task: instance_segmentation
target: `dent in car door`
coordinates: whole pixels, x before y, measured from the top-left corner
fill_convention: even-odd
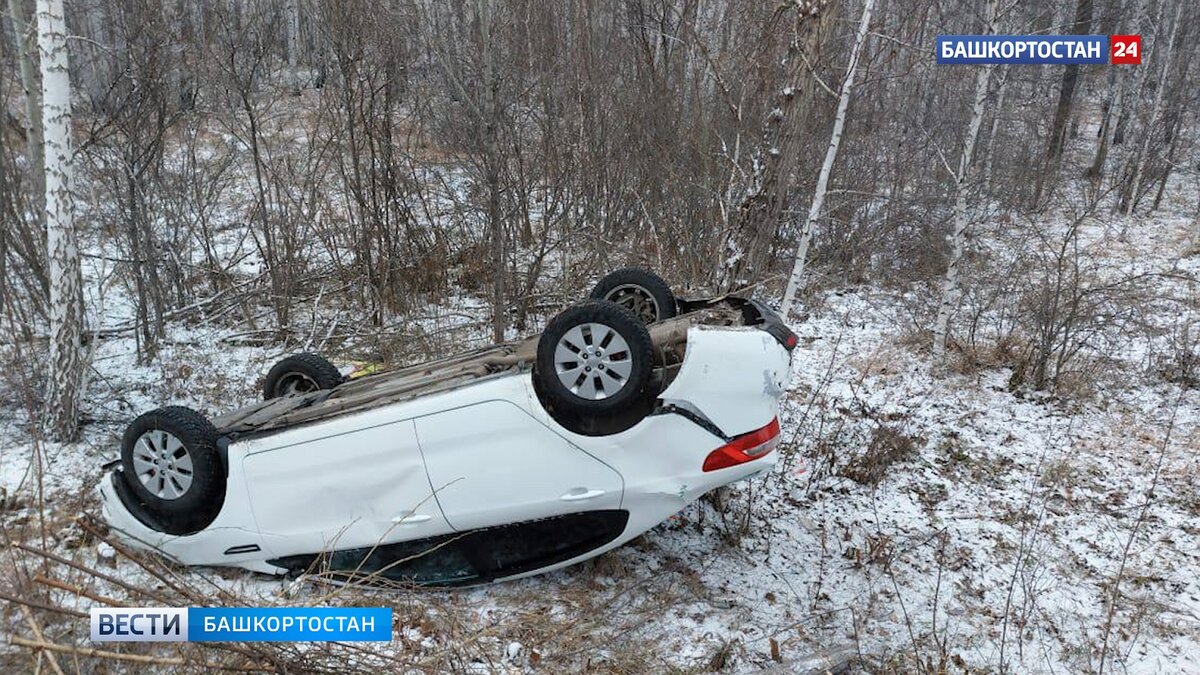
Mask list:
[[[567,441],[515,405],[505,401],[490,401],[415,419],[416,431],[438,503],[452,528],[462,531],[583,511],[617,509],[621,502],[623,483],[618,472]]]
[[[258,527],[264,534],[281,536],[288,552],[312,552],[333,548],[342,549],[447,533],[451,530],[434,499],[411,421],[392,423],[249,455],[244,461],[245,483],[253,487],[249,495]]]

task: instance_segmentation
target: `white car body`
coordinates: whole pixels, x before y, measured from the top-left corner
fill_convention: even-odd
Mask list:
[[[446,541],[445,535],[476,532],[486,542],[491,527],[508,526],[497,546],[512,546],[512,537],[545,535],[546,524],[520,530],[522,523],[559,523],[570,532],[609,522],[613,530],[536,560],[471,576],[451,576],[435,583],[480,582],[544,572],[588,559],[633,539],[714,488],[770,470],[776,461],[778,399],[786,386],[791,356],[777,338],[759,327],[693,325],[687,329],[686,355],[677,375],[658,396],[658,409],[629,428],[611,435],[585,436],[564,428],[542,407],[528,370],[499,375],[442,392],[262,435],[235,439],[226,448],[227,483],[224,504],[210,526],[187,536],[164,534],[142,522],[117,493],[117,471],[100,482],[104,517],[121,539],[138,548],[158,551],[186,565],[233,566],[277,575],[298,569],[281,561],[301,561],[334,551],[371,551],[397,542]],[[702,470],[707,457],[735,437],[766,428],[775,429],[754,459],[718,470]]]

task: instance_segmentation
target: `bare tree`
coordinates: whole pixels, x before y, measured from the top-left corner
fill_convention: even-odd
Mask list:
[[[1192,254],[1200,254],[1200,194],[1198,194],[1195,212],[1191,225],[1192,235],[1188,252]],[[1196,145],[1196,150],[1193,154],[1195,165],[1200,166],[1200,145]],[[1197,178],[1198,187],[1200,185],[1200,174]]]
[[[865,0],[854,45],[840,91],[838,105],[830,140],[818,178],[811,205],[803,225],[797,250],[782,302],[782,315],[787,317],[794,302],[803,279],[805,264],[813,230],[822,210],[833,165],[836,160],[843,132],[851,92],[862,49],[867,37],[874,0]]]
[[[829,0],[799,0],[776,10],[771,19],[771,27],[790,16],[792,21],[780,80],[766,83],[776,91],[770,100],[770,108],[765,117],[758,149],[754,152],[743,185],[743,194],[737,209],[736,223],[727,235],[724,250],[720,250],[722,275],[721,286],[733,286],[744,276],[761,275],[762,262],[776,237],[793,183],[796,165],[800,158],[803,123],[812,110],[810,93],[816,88],[812,80],[811,63],[820,42],[822,25],[830,21]]]
[[[285,24],[287,43],[286,47],[288,68],[289,86],[294,94],[299,94],[301,90],[300,80],[298,74],[298,67],[299,53],[301,41],[300,36],[300,13],[299,0],[285,0],[284,10],[286,19]]]
[[[502,129],[505,103],[500,96],[501,79],[498,65],[500,32],[496,25],[497,11],[489,0],[474,0],[474,10],[469,17],[454,16],[455,23],[469,20],[471,27],[468,43],[468,58],[456,57],[455,46],[444,43],[437,46],[437,58],[443,75],[479,132],[471,145],[486,194],[484,211],[488,232],[491,274],[492,336],[494,341],[503,341],[507,327],[507,284],[508,268],[506,220],[502,205],[504,158],[501,154],[500,136]]]
[[[1047,170],[1040,172],[1034,198],[1035,204],[1040,200],[1047,176],[1056,176],[1067,136],[1068,122],[1074,101],[1076,86],[1078,81],[1079,65],[1070,64],[1065,66],[1057,103],[1055,108],[1046,155]],[[1076,5],[1074,19],[1071,32],[1078,35],[1087,34],[1090,30],[1093,13],[1093,0],[1078,0]]]
[[[1125,91],[1131,84],[1133,74],[1128,67],[1108,69],[1102,109],[1101,125],[1098,134],[1098,141],[1091,165],[1084,174],[1098,184],[1102,177],[1108,154],[1115,135],[1115,130],[1122,115]],[[1128,29],[1136,34],[1141,31],[1145,18],[1145,0],[1136,0],[1134,10],[1134,24]],[[1102,19],[1099,27],[1102,34],[1110,34],[1115,31],[1120,14],[1114,11],[1109,13]]]
[[[73,440],[78,432],[80,393],[83,359],[80,339],[83,325],[82,281],[74,221],[73,168],[73,145],[71,135],[71,105],[65,16],[62,0],[37,0],[38,43],[40,54],[42,89],[42,113],[45,163],[45,197],[50,289],[50,350],[45,422],[50,432],[59,440]]]
[[[42,125],[39,89],[36,72],[37,67],[35,59],[36,41],[34,36],[36,26],[27,21],[23,0],[8,0],[8,6],[15,36],[26,116],[26,136],[27,160],[30,164],[34,178],[34,194],[39,193],[44,169],[42,142]]]
[[[1150,116],[1143,131],[1141,144],[1137,152],[1131,177],[1122,192],[1120,207],[1127,216],[1132,212],[1138,199],[1151,142],[1156,130],[1156,125],[1162,112],[1164,97],[1178,30],[1184,6],[1181,2],[1177,7],[1170,32],[1163,52],[1162,63],[1155,92],[1154,101],[1150,110]]]
[[[933,352],[935,367],[944,363],[947,337],[950,319],[961,294],[959,270],[970,220],[967,207],[968,178],[972,167],[974,150],[985,110],[984,105],[988,91],[991,66],[980,66],[976,78],[974,100],[957,172],[950,170],[955,180],[954,228],[951,237],[951,253],[945,273],[937,318],[935,323]],[[996,0],[990,0],[987,12],[987,34],[993,33],[997,14]]]

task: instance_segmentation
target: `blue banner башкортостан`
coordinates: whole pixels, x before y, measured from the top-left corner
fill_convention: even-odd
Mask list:
[[[123,608],[93,607],[90,612],[90,634],[92,641],[105,642],[189,641],[194,642],[231,641],[390,641],[392,637],[392,608],[196,608]]]
[[[1109,62],[1109,39],[1107,35],[1066,35],[1050,36],[986,35],[946,35],[937,37],[936,54],[938,64],[1104,64]]]

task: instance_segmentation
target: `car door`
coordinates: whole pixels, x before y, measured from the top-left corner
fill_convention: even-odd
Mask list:
[[[415,419],[416,431],[436,498],[447,521],[457,532],[586,511],[619,509],[624,482],[616,471],[557,434],[512,403],[505,401],[488,401]]]
[[[433,495],[411,420],[384,424],[250,454],[243,462],[246,484],[253,487],[249,496],[259,529],[266,535],[275,535],[281,555],[371,546],[392,541],[414,539],[452,532]]]

